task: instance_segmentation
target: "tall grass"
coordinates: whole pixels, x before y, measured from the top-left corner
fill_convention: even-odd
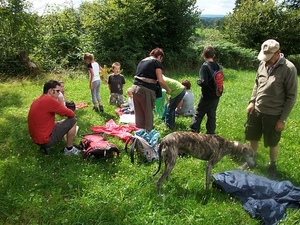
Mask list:
[[[101,95],[106,111],[102,114],[92,112],[87,75],[80,73],[75,72],[62,74],[52,74],[32,80],[10,80],[0,84],[1,114],[0,123],[0,224],[102,224],[107,225],[130,224],[212,224],[260,224],[258,220],[252,219],[242,207],[241,203],[215,188],[204,190],[205,176],[205,162],[190,157],[180,158],[170,177],[169,181],[164,182],[162,188],[163,196],[158,196],[156,190],[156,182],[160,174],[153,178],[151,174],[157,170],[157,163],[136,163],[132,165],[124,150],[124,142],[116,138],[107,136],[110,141],[118,145],[122,153],[120,157],[107,160],[93,160],[89,163],[84,162],[80,156],[65,157],[61,151],[64,146],[63,140],[56,146],[52,148],[49,156],[45,156],[40,153],[38,147],[30,140],[27,128],[27,115],[31,102],[41,94],[43,83],[49,79],[60,79],[64,80],[68,100],[88,103],[89,107],[75,111],[79,127],[79,134],[90,133],[90,126],[103,125],[112,118],[118,123],[118,117],[114,111],[115,107],[108,105],[109,92],[107,85],[103,84],[101,88]],[[244,123],[246,119],[245,109],[251,94],[255,72],[225,69],[225,94],[221,97],[217,113],[217,133],[229,139],[244,142]],[[290,180],[295,186],[300,186],[299,163],[300,159],[298,115],[299,107],[298,101],[288,120],[287,125],[282,137],[278,162],[279,175],[277,180]],[[213,173],[236,169],[243,161],[225,156],[213,169]],[[268,150],[261,146],[258,152],[258,166],[250,172],[266,176],[266,168],[268,161]],[[198,101],[200,94],[200,88],[196,86],[197,70],[193,73],[167,74],[178,80],[189,79],[192,83],[192,89]],[[281,224],[298,224],[299,211],[288,210],[288,216]],[[192,118],[176,118],[176,130],[188,130]],[[160,133],[162,137],[171,132],[165,128],[160,119],[155,119],[155,127]],[[132,78],[126,77],[125,91],[132,83]],[[205,125],[205,120],[201,127],[203,133]],[[76,144],[81,140],[77,136]]]

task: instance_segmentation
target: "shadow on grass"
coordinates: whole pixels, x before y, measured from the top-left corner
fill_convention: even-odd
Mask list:
[[[48,221],[57,221],[56,218],[64,218],[64,212],[69,211],[67,201],[73,201],[81,195],[83,190],[88,190],[91,188],[97,190],[98,182],[110,183],[119,171],[119,164],[122,160],[122,157],[104,160],[94,160],[89,163],[84,162],[81,156],[64,156],[61,150],[65,147],[64,141],[60,141],[56,146],[52,147],[49,156],[43,155],[39,150],[39,146],[33,143],[29,135],[27,121],[27,116],[16,114],[13,112],[4,114],[1,119],[0,144],[0,169],[0,183],[1,187],[0,194],[0,221],[6,221],[7,224],[17,224],[21,221],[25,224],[30,224],[30,220],[43,222]],[[5,109],[12,107],[22,107],[21,96],[14,93],[2,93],[1,98],[5,98],[5,105],[0,109],[0,113]],[[86,109],[81,109],[75,112],[81,130],[89,129],[94,125],[93,120],[85,119],[89,117],[91,113]],[[115,118],[106,113],[104,117]]]
[[[5,101],[1,101],[0,113],[1,113],[3,117],[3,110],[4,110],[8,107],[14,107],[21,108],[22,106],[22,102],[21,100],[24,96],[19,95],[21,94],[13,93],[6,91],[7,92],[2,92],[0,96],[0,99],[5,99]],[[12,113],[13,115],[13,110]]]

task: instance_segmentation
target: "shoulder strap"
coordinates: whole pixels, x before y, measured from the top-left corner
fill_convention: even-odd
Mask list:
[[[212,74],[212,76],[210,80],[209,81],[214,78],[214,74],[218,71],[222,69],[221,68],[219,64],[217,62],[218,68],[215,72],[210,65],[206,62],[203,63],[206,65],[207,65]]]
[[[87,135],[101,134],[101,137],[102,135],[104,139],[104,132],[92,132],[94,133],[89,133],[77,135],[82,138],[83,138]]]
[[[214,77],[214,74],[215,72],[207,62],[204,62],[204,65],[208,65],[207,66],[209,69],[211,73],[211,78],[207,81],[211,81]]]
[[[134,161],[134,151],[136,147],[137,143],[137,138],[133,138],[131,149],[130,154],[131,162],[133,165]]]
[[[212,76],[215,72],[207,62],[204,62],[204,65],[207,65],[212,74]]]

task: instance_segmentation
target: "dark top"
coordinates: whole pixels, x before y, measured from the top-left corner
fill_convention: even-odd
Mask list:
[[[158,68],[162,69],[162,65],[160,61],[152,58],[150,57],[148,57],[140,61],[137,67],[136,74],[137,77],[143,77],[155,80],[156,81],[157,80],[156,73],[156,69]],[[147,83],[137,78],[134,79],[134,84],[137,85],[141,85],[145,87],[155,91],[157,87],[157,84]]]
[[[201,87],[202,95],[203,99],[208,100],[214,99],[217,98],[214,84],[213,75],[209,67],[210,66],[213,71],[216,71],[220,69],[220,66],[215,62],[204,62],[201,67],[199,73],[199,74],[201,81]]]
[[[110,86],[110,92],[112,93],[123,94],[123,86],[125,83],[125,79],[123,75],[121,74],[116,75],[112,74],[110,74],[108,78],[108,83]]]

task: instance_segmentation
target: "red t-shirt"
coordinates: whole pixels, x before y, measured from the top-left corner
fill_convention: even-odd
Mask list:
[[[61,116],[65,116],[71,118],[75,116],[75,113],[71,110],[62,105],[58,100],[50,96],[43,94],[37,99],[32,103],[28,114],[28,127],[31,138],[35,143],[40,144],[44,144],[49,142],[51,134],[53,130],[55,122],[55,113]]]

